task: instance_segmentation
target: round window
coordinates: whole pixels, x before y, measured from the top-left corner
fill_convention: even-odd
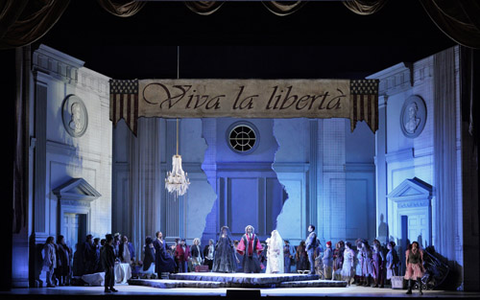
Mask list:
[[[230,131],[228,137],[230,147],[234,150],[238,152],[244,153],[249,151],[253,149],[256,144],[257,136],[255,130],[250,126],[245,124],[241,124],[233,127]]]

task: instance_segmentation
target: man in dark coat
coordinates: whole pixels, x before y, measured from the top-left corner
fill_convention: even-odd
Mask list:
[[[93,239],[94,242],[93,245],[95,252],[95,257],[94,262],[93,273],[99,272],[103,272],[102,265],[101,267],[100,249],[101,251],[100,242],[100,237],[99,239],[98,237]]]
[[[105,271],[105,293],[118,292],[114,287],[115,279],[114,271],[115,261],[115,255],[113,245],[113,236],[110,234],[106,234],[106,242],[104,247],[102,247],[101,258],[102,266]]]
[[[156,238],[153,243],[155,250],[155,271],[157,274],[158,278],[161,278],[161,273],[166,272],[170,273],[175,271],[176,264],[174,260],[166,250],[167,245],[163,238],[163,234],[159,230],[156,234]]]
[[[89,274],[94,273],[95,257],[95,247],[93,243],[93,238],[91,234],[90,234],[86,236],[86,240],[84,244],[83,251],[84,272],[84,274]]]

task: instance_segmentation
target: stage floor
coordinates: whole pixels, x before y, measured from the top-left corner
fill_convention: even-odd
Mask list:
[[[169,279],[130,279],[128,282],[129,285],[135,285],[148,286],[158,288],[274,288],[297,287],[344,287],[348,284],[344,281],[324,280],[319,280],[319,276],[314,274],[295,274],[291,273],[283,274],[266,274],[262,273],[258,274],[234,273],[196,272],[184,273],[170,274]]]
[[[371,298],[394,298],[417,297],[450,299],[469,298],[480,298],[480,293],[433,290],[424,291],[424,295],[420,296],[416,290],[410,295],[406,295],[406,290],[399,289],[366,287],[353,285],[346,287],[346,282],[340,281],[319,280],[317,275],[297,274],[254,274],[236,273],[232,274],[218,273],[182,273],[178,274],[171,274],[170,279],[156,279],[152,280],[142,279],[129,280],[129,284],[115,284],[118,293],[104,294],[104,286],[77,286],[46,288],[17,288],[7,292],[0,292],[1,300],[46,299],[59,299],[77,300],[82,299],[95,300],[92,298],[107,299],[119,298],[132,299],[159,297],[163,299],[196,299],[246,299],[250,300],[271,297],[276,299],[323,298],[345,299],[366,297]],[[244,287],[236,287],[241,284]]]
[[[413,295],[405,295],[406,290],[402,290],[387,288],[379,288],[350,286],[342,288],[264,288],[260,289],[238,288],[204,288],[200,289],[194,288],[185,288],[163,289],[141,286],[124,285],[115,285],[119,292],[114,294],[104,294],[103,287],[98,286],[41,288],[19,288],[13,289],[9,292],[0,292],[0,296],[2,299],[52,299],[56,298],[61,299],[90,299],[98,297],[105,299],[112,297],[118,298],[125,297],[143,298],[162,297],[162,299],[228,299],[232,298],[239,299],[250,299],[261,297],[273,297],[277,299],[320,298],[334,298],[343,299],[364,297],[373,298],[409,298],[414,297],[452,299],[462,298],[480,298],[480,293],[458,292],[453,291],[431,290],[424,291],[424,296],[419,296],[418,291],[414,291]]]

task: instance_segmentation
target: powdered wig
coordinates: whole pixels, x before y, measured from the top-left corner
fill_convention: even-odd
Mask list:
[[[247,225],[245,228],[245,233],[248,233],[248,229],[251,228],[252,229],[252,233],[255,233],[255,230],[253,226],[251,225]]]
[[[198,244],[200,247],[201,243],[201,242],[199,238],[195,238],[193,241],[193,244],[196,244],[194,243],[198,241]]]

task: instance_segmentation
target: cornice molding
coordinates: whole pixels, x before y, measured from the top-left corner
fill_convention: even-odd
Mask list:
[[[388,96],[400,93],[412,88],[413,86],[413,64],[409,63],[403,63],[403,62],[378,72],[366,77],[368,79],[380,79],[379,88],[379,96]]]

